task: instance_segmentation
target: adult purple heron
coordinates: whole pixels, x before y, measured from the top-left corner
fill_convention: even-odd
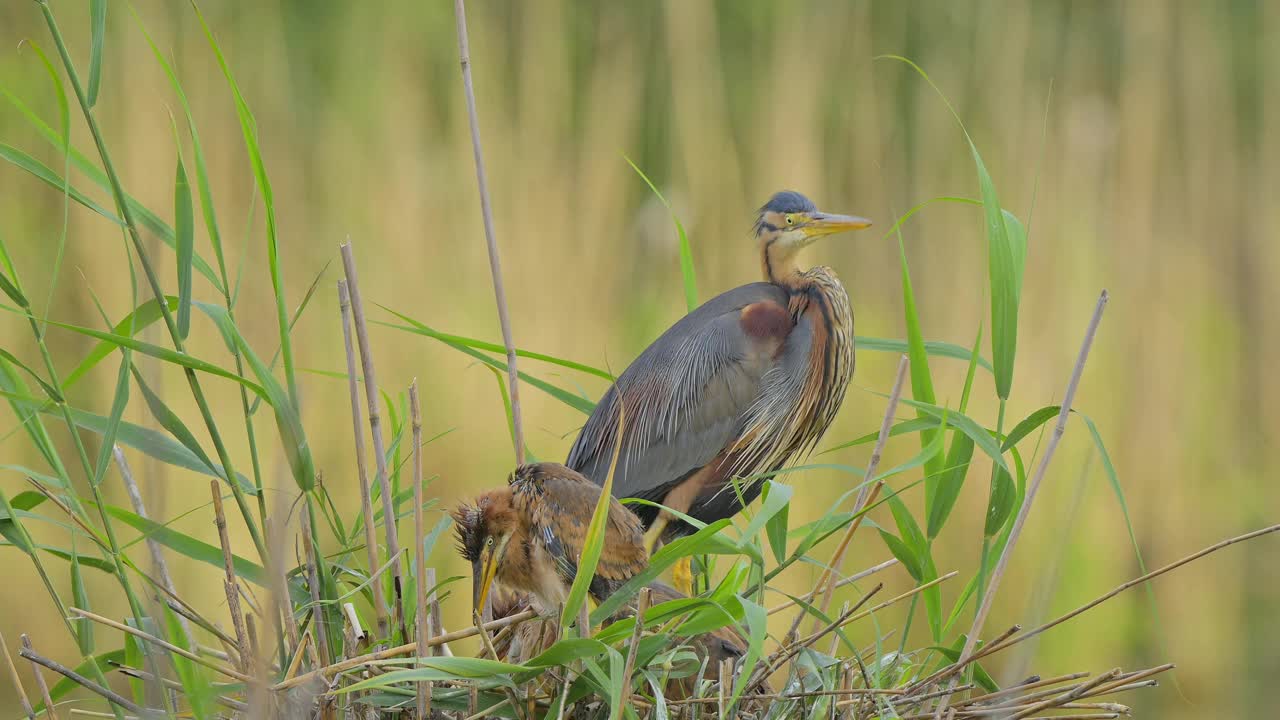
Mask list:
[[[602,398],[572,447],[566,464],[601,485],[606,478],[619,430],[619,403],[623,403],[626,419],[613,487],[618,498],[643,498],[707,523],[734,515],[760,494],[760,484],[750,479],[778,470],[813,449],[836,415],[854,369],[853,315],[847,293],[832,269],[821,266],[802,271],[797,262],[798,251],[824,236],[871,226],[865,218],[821,212],[807,197],[791,190],[776,193],[759,211],[754,227],[764,279],[723,293],[687,314],[640,354]],[[689,524],[650,505],[631,504],[648,529],[657,528],[655,544],[693,532]],[[739,492],[728,486],[734,477],[746,479]]]

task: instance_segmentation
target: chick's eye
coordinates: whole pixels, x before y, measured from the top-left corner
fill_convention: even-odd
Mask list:
[[[494,543],[494,539],[491,535],[486,541],[487,546],[493,547]]]
[[[786,216],[786,221],[788,225],[793,225],[795,221],[794,215],[789,214],[787,215]]]

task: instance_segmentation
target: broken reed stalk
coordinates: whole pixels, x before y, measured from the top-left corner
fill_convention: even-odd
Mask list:
[[[225,667],[202,656],[172,644],[156,636],[133,627],[76,607],[68,607],[68,611],[73,615],[89,620],[134,636],[234,679],[244,682],[251,682],[251,677],[232,668]]]
[[[854,506],[854,518],[841,540],[828,566],[823,572],[816,586],[817,590],[823,590],[822,600],[819,607],[822,614],[826,614],[829,609],[835,587],[831,582],[839,569],[851,540],[861,523],[863,515],[859,515],[874,499],[883,485],[883,481],[875,481],[873,490],[870,485],[875,479],[875,473],[879,465],[883,450],[889,436],[909,365],[909,358],[903,354],[900,361],[876,443],[868,463],[868,468]],[[814,630],[821,622],[815,617]]]
[[[31,647],[29,642],[24,642],[24,646],[19,651],[20,656],[34,663],[49,669],[67,678],[76,684],[102,697],[108,701],[126,710],[142,715],[148,713],[147,709],[136,704],[120,695],[61,664],[37,654]]]
[[[2,655],[8,672],[23,709],[29,720],[36,720],[36,716],[33,708],[30,703],[20,679],[17,669],[13,661],[8,649],[2,633],[0,633],[0,655]]]
[[[442,611],[437,588],[436,568],[428,567],[425,571],[425,585],[431,589],[429,599],[429,638],[444,633],[442,621]],[[440,654],[444,656],[452,656],[452,652],[446,643],[439,646]],[[435,648],[428,647],[428,655],[435,655]]]
[[[427,649],[425,643],[430,631],[426,595],[426,584],[425,559],[423,555],[425,530],[423,486],[422,431],[418,386],[416,378],[410,384],[408,393],[410,405],[413,445],[414,534],[415,614],[415,635],[418,645],[417,656],[426,656]],[[416,706],[418,717],[429,718],[430,689],[425,683],[417,683]]]
[[[249,645],[239,600],[239,591],[233,561],[232,548],[230,543],[218,479],[213,479],[210,483],[216,527],[218,532],[224,563],[225,579],[224,583],[228,604],[228,611],[231,616],[236,636],[236,649],[238,660],[237,666],[240,671],[247,674],[251,674]]]
[[[1090,691],[1115,679],[1121,672],[1118,667],[1112,670],[1057,696],[1030,706],[1017,712],[1009,720],[1021,720],[1029,717],[1039,712],[1053,708],[1084,696]]]
[[[362,366],[368,414],[377,471],[377,478],[381,497],[388,555],[395,559],[391,569],[395,599],[394,613],[402,638],[407,639],[403,599],[402,562],[398,556],[399,548],[395,507],[390,485],[381,427],[380,402],[373,359],[354,257],[350,241],[340,245],[351,306],[353,320]]]
[[[412,654],[418,650],[418,642],[413,642],[372,653],[340,661],[328,666],[294,677],[271,686],[272,691],[284,691],[318,677],[326,677],[372,662]],[[425,643],[429,647],[437,647],[474,636],[479,633],[475,626],[466,629],[434,636]],[[526,610],[519,613],[486,623],[480,627],[487,631],[494,631],[535,617],[533,610]]]
[[[961,666],[973,655],[979,636],[994,603],[998,587],[1007,568],[1039,488],[1064,432],[1078,386],[1094,339],[1109,297],[1107,291],[1103,290],[1098,299],[1064,394],[1057,421],[1044,452],[1028,484],[1025,497],[1011,528],[1004,548],[991,575],[988,587],[980,591],[982,600],[956,664]],[[935,718],[941,718],[949,703],[949,695],[943,695],[935,711]]]
[[[512,333],[497,244],[494,231],[492,211],[483,159],[477,110],[472,78],[464,0],[455,0],[455,11],[461,70],[463,79],[484,228],[498,314],[505,347],[516,461],[516,465],[523,465],[525,456],[520,403],[516,351]]]
[[[355,453],[358,479],[360,488],[366,550],[369,571],[373,572],[380,565],[367,465],[364,437],[362,430],[357,370],[350,323],[350,300],[346,280],[339,280],[337,284],[343,333],[346,362],[348,389],[354,433]],[[390,629],[387,606],[381,581],[370,582],[373,598],[373,604],[377,625],[379,642],[389,637]]]
[[[1036,690],[1080,679],[1088,676],[1087,672],[1078,672],[1018,685],[982,695],[966,698],[963,702],[957,703],[956,707],[974,706],[1000,699],[1004,702],[1005,700],[1017,701],[1022,698],[1008,698],[1028,690]],[[916,699],[927,699],[928,696],[921,696]]]

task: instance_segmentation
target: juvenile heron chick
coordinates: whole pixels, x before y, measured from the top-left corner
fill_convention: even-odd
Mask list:
[[[511,591],[529,594],[533,608],[544,617],[556,614],[568,595],[578,569],[592,515],[600,497],[601,488],[577,472],[555,462],[520,465],[509,478],[507,486],[482,493],[471,505],[464,504],[453,511],[460,552],[473,566],[473,606],[478,613],[483,609],[493,582]],[[641,520],[611,497],[604,544],[588,593],[600,603],[648,564]]]

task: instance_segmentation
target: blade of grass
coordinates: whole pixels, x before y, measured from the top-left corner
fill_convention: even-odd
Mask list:
[[[149,300],[140,304],[113,327],[110,333],[121,336],[130,336],[148,327],[161,318],[161,312],[155,300]],[[64,389],[75,385],[83,376],[104,359],[118,346],[105,340],[100,340],[78,365],[67,375],[63,382]],[[167,308],[172,312],[177,310],[179,302],[177,296],[165,296]]]
[[[283,448],[298,487],[304,492],[311,492],[315,483],[315,469],[305,431],[294,403],[268,369],[257,356],[231,320],[224,308],[213,306],[202,307],[217,324],[224,337],[232,339],[262,385],[264,397],[273,409]]]
[[[26,153],[14,147],[0,143],[0,158],[26,171],[61,192],[65,189],[68,197],[120,227],[127,226],[127,221],[103,207],[73,186],[68,186],[61,176]],[[131,197],[126,196],[131,217],[136,216],[143,226],[154,233],[170,248],[175,247],[175,235],[173,229]],[[193,267],[220,291],[223,287],[211,266],[197,254],[193,260]],[[75,162],[76,155],[72,152],[73,164],[105,187],[110,185],[105,175],[80,155],[82,162]],[[0,89],[0,94],[14,100],[13,96]],[[53,133],[47,126],[42,125],[43,128]]]
[[[177,312],[177,325],[180,336],[186,340],[190,327],[192,280],[192,264],[194,249],[193,207],[191,193],[181,149],[181,143],[177,131],[176,123],[171,116],[175,138],[176,162],[174,189],[174,218],[179,302]]]
[[[928,538],[930,542],[939,535],[957,500],[965,480],[974,449],[973,439],[962,432],[953,432],[951,445],[948,451],[945,463],[947,469],[935,483],[926,483],[926,509]],[[974,343],[959,408],[960,413],[966,412],[979,355],[982,335],[981,322]],[[941,640],[935,636],[935,641]]]
[[[143,244],[126,194],[113,165],[103,137],[53,13],[47,2],[40,2],[40,8],[61,60],[97,149],[118,210],[123,220],[153,295],[157,300],[174,347],[181,354],[185,349],[174,320],[163,301],[164,295],[153,265]],[[186,368],[184,373],[222,463],[231,477],[235,475],[230,456],[223,443],[202,388],[193,368]],[[240,510],[260,556],[266,557],[266,550],[259,529],[238,486],[233,483],[232,487]],[[120,578],[127,594],[131,594],[126,577],[121,567]],[[131,597],[131,604],[140,622],[141,614],[137,604]],[[39,328],[35,328],[38,340],[43,348],[43,337]],[[89,474],[87,458],[82,451],[82,463]],[[69,428],[72,424],[68,415],[65,419]],[[50,376],[57,375],[50,366]],[[79,439],[72,428],[72,435]]]
[[[147,384],[135,365],[133,371],[134,378],[154,419],[180,443],[208,468],[209,472],[217,475],[216,466],[203,450],[190,430],[181,420]]]
[[[68,101],[63,83],[52,63],[39,45],[33,41],[27,40],[36,53],[44,66],[58,102],[60,127],[60,134],[58,148],[63,160],[63,182],[60,190],[63,197],[63,215],[46,302],[45,317],[49,315],[64,255],[69,221],[70,118]]]
[[[863,351],[867,350],[900,354],[907,353],[909,348],[909,341],[865,336],[855,336],[855,344],[858,350]],[[938,341],[924,341],[923,345],[925,352],[928,356],[964,360],[968,360],[971,354],[970,350],[956,344]],[[994,369],[986,358],[979,356],[978,365],[989,372]]]
[[[666,198],[657,188],[647,175],[628,157],[624,155],[624,159],[646,184],[667,210],[676,228],[679,244],[679,252],[682,281],[686,303],[687,311],[692,312],[698,305],[698,295],[695,270],[690,243],[684,226]]]
[[[579,396],[519,370],[517,374],[519,379],[540,390],[569,406],[587,415],[594,411],[595,404]],[[436,337],[436,339],[453,348],[476,359],[484,364],[502,371],[507,371],[509,366],[505,362],[492,358],[480,351],[461,343]],[[391,325],[392,327],[409,332],[416,332],[413,328]],[[430,337],[425,333],[417,333]]]
[[[379,321],[372,321],[376,324],[436,339],[446,343],[454,343],[471,348],[497,353],[504,353],[506,348],[502,345],[462,336],[439,332],[414,319],[385,306],[375,303],[380,308],[394,315],[413,326],[407,327]],[[613,382],[616,377],[604,370],[592,366],[545,354],[517,348],[517,356],[542,361],[595,376]]]
[[[890,59],[906,64],[922,77],[942,100],[962,131],[968,144],[977,174],[983,205],[988,246],[989,279],[991,294],[991,341],[998,398],[1007,399],[1010,393],[1016,349],[1018,309],[1026,250],[1026,234],[1020,222],[1001,207],[993,181],[972,139],[959,116],[945,96],[924,70],[907,58],[895,55],[880,55],[875,59]]]
[[[87,92],[89,107],[96,105],[99,92],[103,63],[102,59],[105,40],[107,5],[106,0],[91,0],[90,4],[91,24],[91,50],[89,76]]]
[[[935,403],[935,395],[921,328],[905,250],[905,243],[899,231],[898,240],[900,255],[901,281],[904,305],[904,314],[907,331],[907,353],[910,363],[910,368],[912,395],[917,400],[931,404]],[[931,445],[934,437],[940,431],[924,427],[920,432],[920,440],[922,448]],[[925,466],[927,475],[936,476],[941,468],[941,458],[930,460]],[[921,411],[917,410],[917,415],[923,415]]]
[[[233,95],[244,140],[265,212],[267,235],[268,265],[270,274],[279,330],[280,346],[289,397],[294,412],[298,412],[298,396],[281,263],[280,263],[273,192],[266,170],[257,137],[256,121],[205,18],[196,2],[192,0],[191,5]]]
[[[561,627],[566,627],[576,618],[586,598],[589,587],[594,578],[597,565],[603,549],[610,508],[613,499],[612,490],[617,463],[621,448],[623,433],[627,420],[624,406],[620,403],[618,407],[618,441],[615,445],[609,471],[601,488],[600,495],[584,538],[582,554],[577,564],[577,571],[561,614]],[[588,637],[591,631],[590,627],[578,627],[580,637]]]

